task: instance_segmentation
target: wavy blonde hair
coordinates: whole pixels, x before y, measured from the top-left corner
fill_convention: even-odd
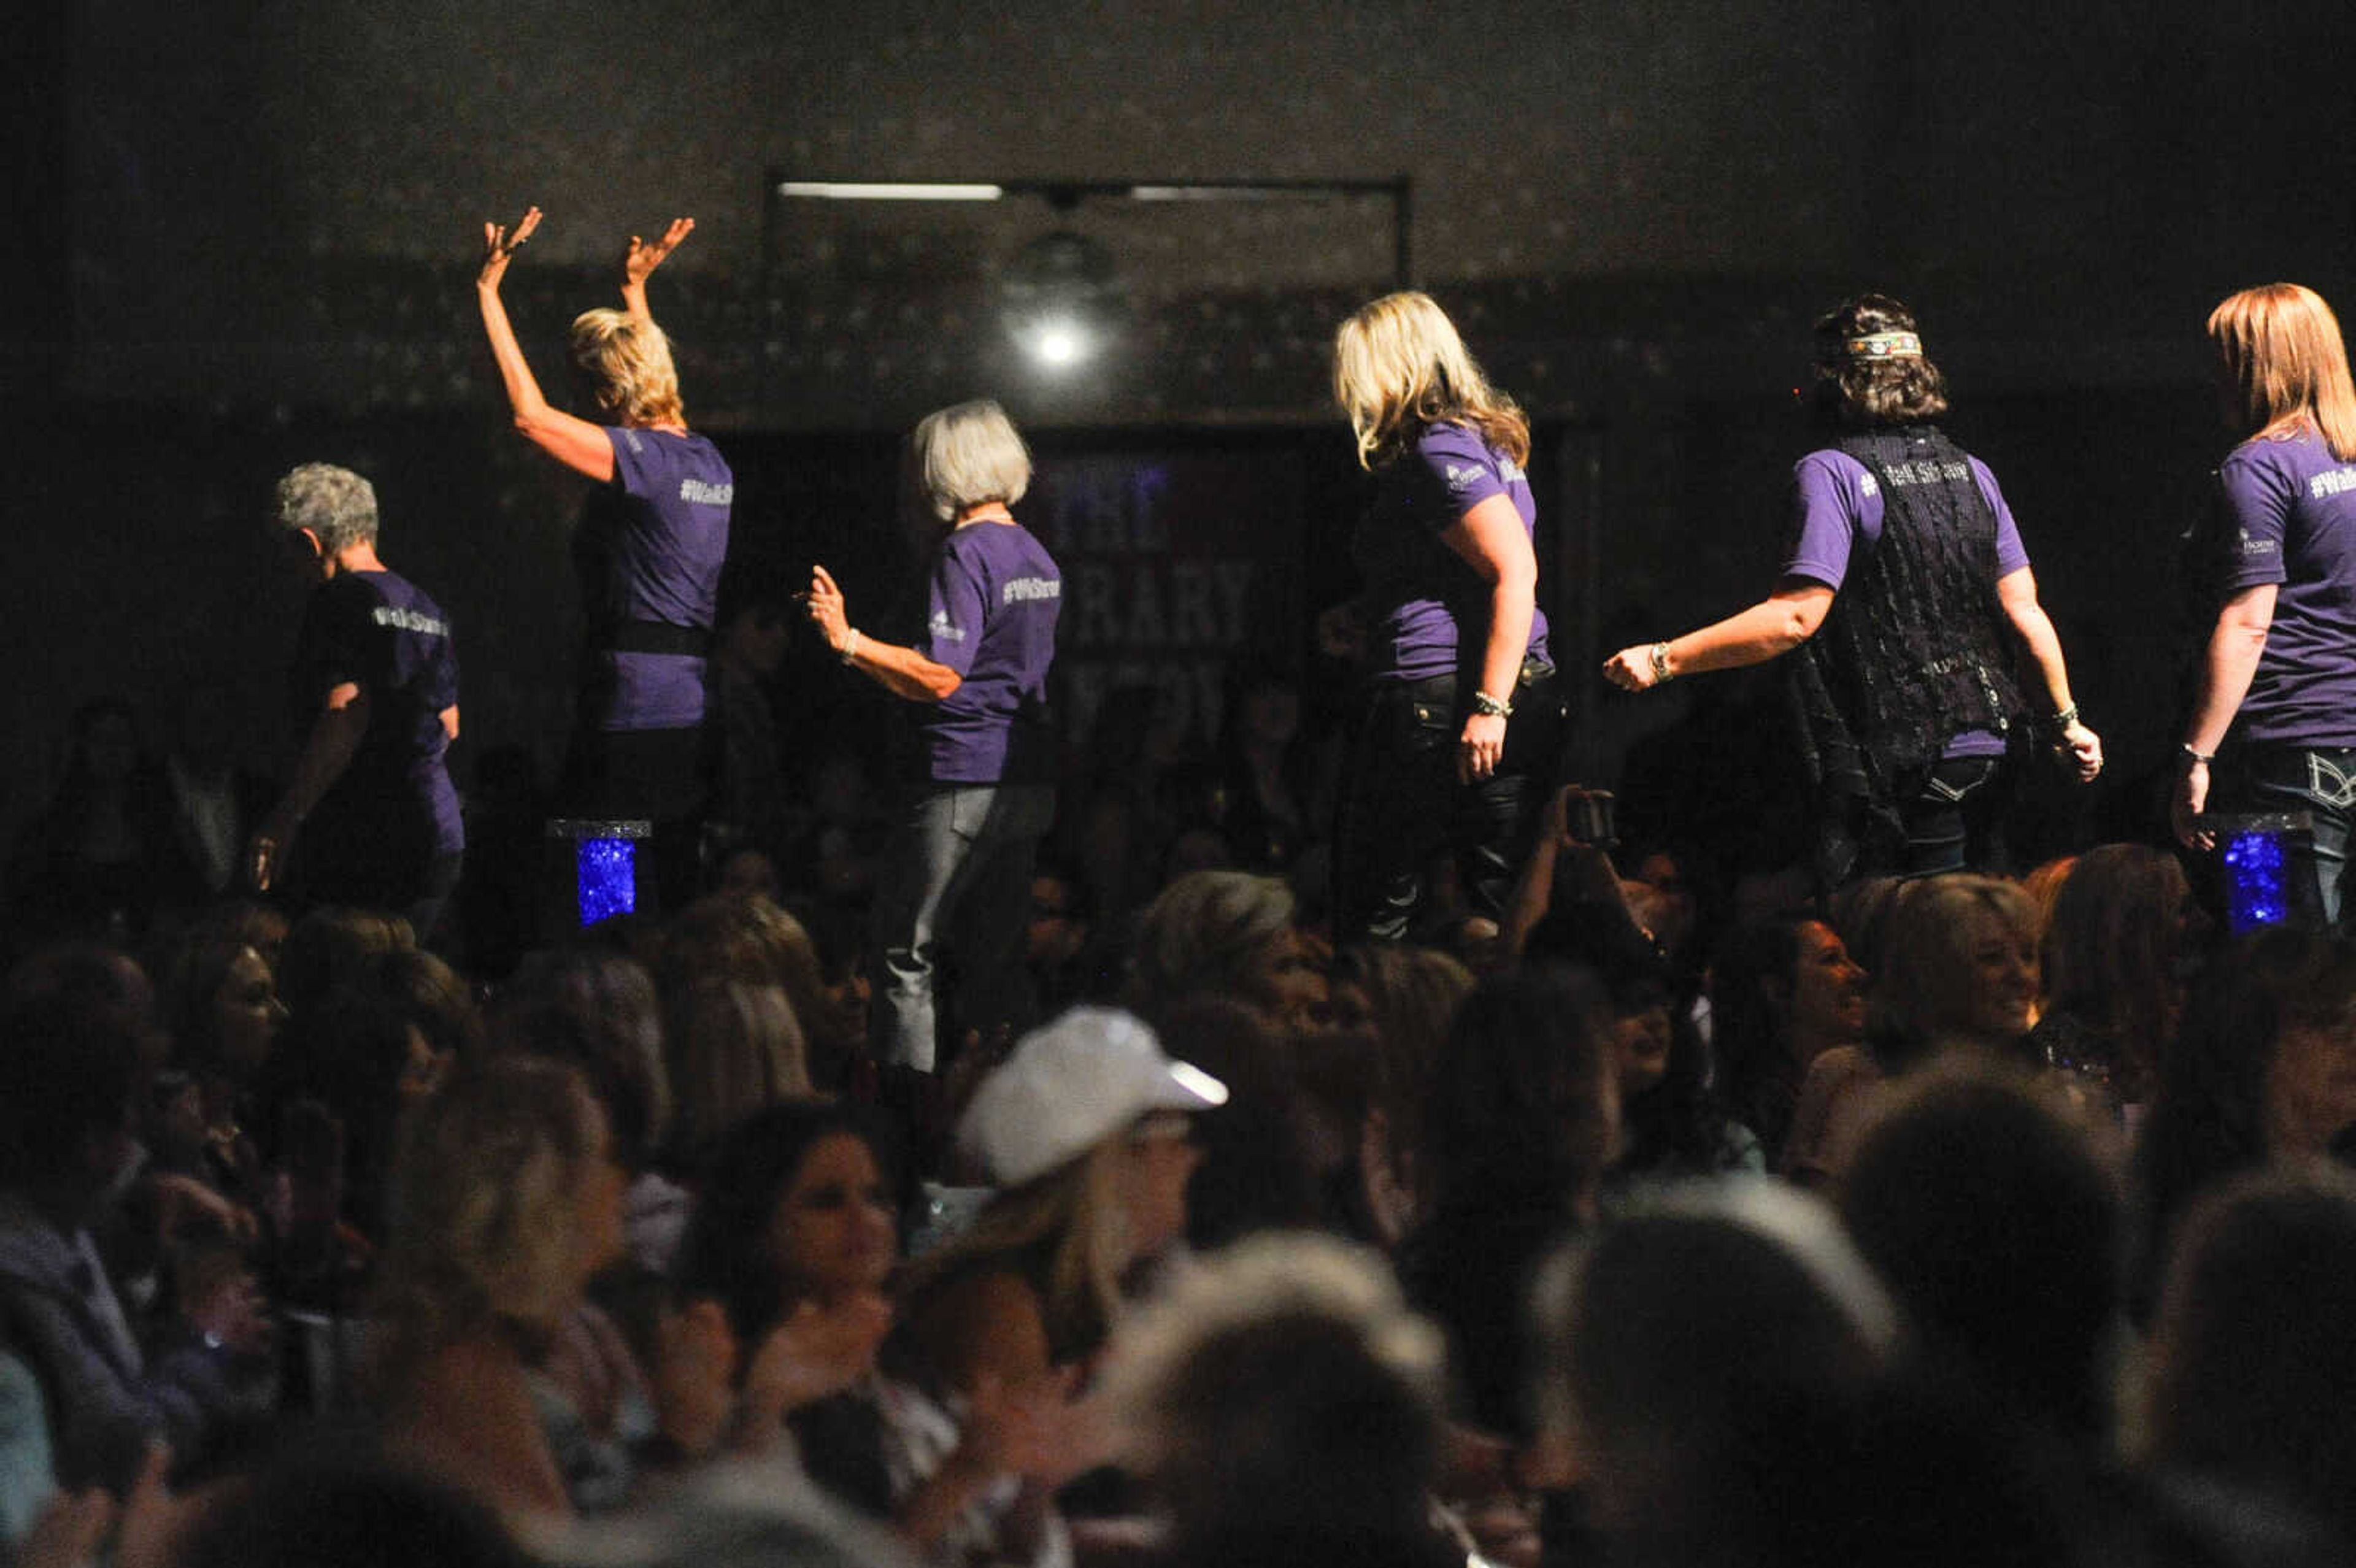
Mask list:
[[[533,1334],[547,1334],[573,1303],[577,1195],[589,1163],[602,1155],[601,1113],[582,1075],[566,1064],[518,1053],[503,1053],[467,1067],[418,1111],[404,1130],[396,1168],[392,1230],[380,1269],[373,1317],[383,1331],[374,1366],[383,1387],[394,1390],[404,1369],[498,1321]]]
[[[966,1232],[912,1263],[901,1291],[905,1317],[936,1349],[934,1370],[954,1381],[981,1326],[950,1320],[954,1314],[927,1309],[956,1307],[956,1285],[1002,1268],[1044,1288],[1039,1310],[1056,1360],[1077,1360],[1104,1341],[1120,1315],[1119,1276],[1130,1262],[1130,1234],[1121,1195],[1122,1164],[1129,1157],[1125,1129],[1045,1176],[994,1196]]]
[[[598,408],[626,427],[643,428],[686,421],[670,346],[666,334],[651,319],[612,308],[594,308],[582,313],[572,324],[569,339],[571,358]]]
[[[1429,425],[1453,421],[1471,425],[1519,464],[1529,459],[1527,419],[1511,399],[1492,388],[1445,313],[1427,293],[1406,290],[1366,304],[1342,324],[1335,337],[1333,370],[1334,398],[1355,432],[1360,464],[1368,470],[1392,461]]]
[[[2216,354],[2220,379],[2233,399],[2243,429],[2254,438],[2283,439],[2311,427],[2341,462],[2356,461],[2356,399],[2340,326],[2326,301],[2305,286],[2279,283],[2240,291],[2222,301],[2207,318],[2207,336]]]

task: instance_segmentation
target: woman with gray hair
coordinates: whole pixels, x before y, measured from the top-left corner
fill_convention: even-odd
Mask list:
[[[882,1062],[929,1074],[936,1062],[934,968],[944,935],[959,957],[958,1022],[970,1028],[1020,1021],[1025,1006],[1006,988],[1018,984],[1034,848],[1053,819],[1055,738],[1047,715],[1046,686],[1061,603],[1061,571],[1040,542],[1009,511],[1028,489],[1031,457],[1015,428],[997,403],[980,400],[936,411],[916,425],[906,451],[909,488],[947,528],[930,558],[926,625],[910,646],[883,642],[851,625],[844,594],[823,565],[814,566],[807,611],[841,662],[920,709],[922,767],[878,880],[872,929],[878,998],[870,1032]]]

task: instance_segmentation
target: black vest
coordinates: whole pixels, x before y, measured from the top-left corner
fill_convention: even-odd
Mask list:
[[[1805,761],[1821,789],[1837,797],[1857,797],[1887,810],[1912,797],[1953,736],[1973,729],[2006,734],[2023,709],[1997,590],[1997,521],[1963,452],[1933,425],[1919,425],[1845,435],[1837,445],[1868,470],[1883,498],[1883,528],[1876,548],[1856,555],[1823,625],[1794,665]]]

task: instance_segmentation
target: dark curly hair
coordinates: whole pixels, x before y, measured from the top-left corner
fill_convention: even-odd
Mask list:
[[[1897,300],[1879,293],[1865,293],[1844,302],[1816,321],[1814,407],[1820,421],[1842,429],[1863,429],[1926,421],[1943,417],[1949,409],[1944,376],[1926,356],[1870,359],[1853,358],[1847,350],[1852,338],[1880,333],[1919,333],[1914,315]]]

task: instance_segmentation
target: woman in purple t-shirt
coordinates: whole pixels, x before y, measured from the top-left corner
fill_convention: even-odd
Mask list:
[[[2204,810],[2308,813],[2314,824],[2311,844],[2295,844],[2285,894],[2290,917],[2310,925],[2349,924],[2341,881],[2356,802],[2356,399],[2340,325],[2326,302],[2304,286],[2278,283],[2241,292],[2222,302],[2206,324],[2228,425],[2247,436],[2226,458],[2218,473],[2224,503],[2217,586],[2222,600],[2182,744],[2171,813],[2175,831],[2189,847],[2212,848],[2214,837],[2198,822]]]
[[[1436,853],[1453,852],[1472,912],[1497,920],[1536,831],[1560,745],[1563,712],[1536,595],[1535,502],[1523,467],[1529,455],[1528,423],[1514,401],[1492,389],[1438,304],[1421,293],[1403,292],[1367,304],[1340,326],[1335,342],[1334,392],[1355,433],[1361,464],[1378,478],[1376,497],[1354,535],[1353,552],[1367,583],[1360,599],[1320,625],[1330,639],[1341,620],[1361,623],[1368,639],[1372,676],[1340,802],[1334,867],[1335,929],[1340,940],[1404,939],[1425,905],[1424,870]]]
[[[2002,851],[1995,803],[2010,731],[2034,713],[2054,752],[2085,783],[2102,769],[2100,738],[2079,719],[2060,641],[2041,603],[2026,552],[1992,473],[1948,439],[1936,422],[1948,410],[1944,377],[1924,354],[1914,317],[1899,301],[1870,293],[1846,302],[1815,323],[1815,411],[1833,440],[1794,466],[1793,539],[1773,592],[1749,609],[1675,638],[1622,649],[1603,666],[1606,679],[1641,692],[1683,674],[1750,667],[1790,654],[1801,751],[1815,785],[1813,867],[1823,891],[1861,876],[1997,869]],[[2037,714],[2015,673],[2017,645],[2051,703]]]
[[[592,309],[576,317],[570,333],[572,358],[589,396],[610,425],[580,419],[548,403],[522,354],[498,292],[507,264],[541,220],[535,207],[510,231],[487,222],[477,303],[519,432],[552,457],[598,484],[573,544],[588,630],[576,726],[567,766],[566,810],[584,816],[650,820],[660,898],[674,908],[693,892],[698,816],[707,792],[704,675],[733,506],[733,473],[712,442],[688,430],[668,339],[649,315],[647,277],[693,229],[693,219],[677,219],[656,243],[632,237],[623,261],[623,310]]]
[[[936,1064],[935,973],[937,945],[945,938],[958,960],[958,1024],[967,1029],[1031,1022],[1019,959],[1027,923],[1034,849],[1054,818],[1055,734],[1048,720],[1046,686],[1061,605],[1061,572],[1040,541],[1015,520],[1009,507],[1026,493],[1032,470],[1028,450],[999,404],[982,400],[934,412],[917,424],[907,449],[913,485],[946,528],[930,560],[926,627],[911,646],[867,636],[850,623],[844,595],[823,566],[814,566],[807,612],[844,665],[917,708],[924,741],[922,771],[879,873],[872,916],[876,1004],[871,1010],[871,1042],[884,1065],[926,1074]]]

